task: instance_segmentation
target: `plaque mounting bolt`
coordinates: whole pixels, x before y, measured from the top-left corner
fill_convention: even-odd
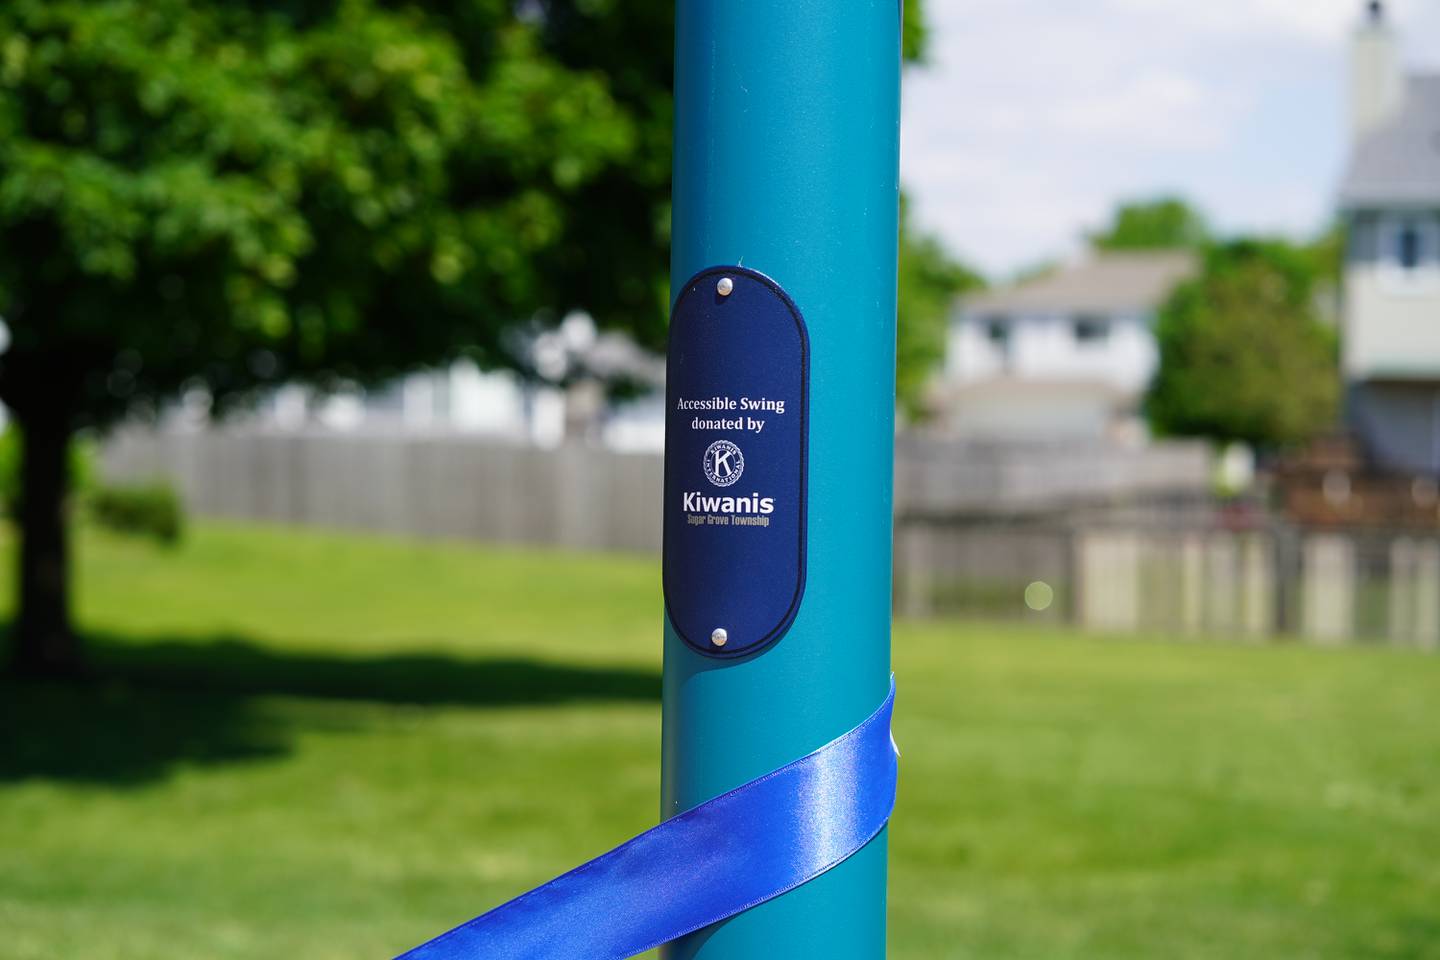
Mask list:
[[[716,290],[718,294],[723,297],[731,294],[734,288],[733,280],[729,276],[718,279]],[[723,635],[724,630],[718,631]],[[723,644],[723,638],[720,643]]]
[[[724,647],[728,641],[728,632],[723,628],[715,628],[712,632],[710,636],[711,643],[717,647]]]

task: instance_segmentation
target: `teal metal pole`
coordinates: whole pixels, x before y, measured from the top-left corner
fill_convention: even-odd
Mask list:
[[[810,341],[808,564],[803,599],[789,632],[761,653],[734,661],[708,657],[685,645],[667,618],[664,644],[663,815],[673,816],[809,752],[863,721],[887,694],[890,664],[891,517],[897,240],[900,11],[897,0],[677,0],[672,304],[688,278],[707,266],[740,265],[766,274],[784,288],[806,320]],[[887,839],[884,833],[839,867],[768,903],[678,941],[664,952],[670,960],[766,960],[783,957],[872,960],[885,956]]]

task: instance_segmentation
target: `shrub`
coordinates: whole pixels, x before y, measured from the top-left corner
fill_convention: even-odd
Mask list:
[[[91,513],[98,524],[114,531],[148,537],[164,545],[174,545],[179,541],[183,527],[183,510],[179,497],[171,487],[162,482],[145,485],[122,486],[98,485],[89,498]]]

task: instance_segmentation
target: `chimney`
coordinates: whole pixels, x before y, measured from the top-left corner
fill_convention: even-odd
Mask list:
[[[1351,45],[1349,106],[1351,138],[1357,142],[1396,115],[1402,104],[1404,85],[1398,45],[1381,0],[1369,0],[1362,22],[1354,32]]]

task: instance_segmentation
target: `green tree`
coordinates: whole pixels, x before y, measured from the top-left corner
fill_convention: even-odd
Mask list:
[[[577,308],[655,348],[663,343],[667,311],[673,4],[668,0],[469,0],[396,4],[378,0],[13,0],[0,6],[0,310],[12,337],[0,360],[0,394],[22,436],[19,604],[11,631],[16,665],[35,672],[74,670],[82,653],[69,619],[66,446],[77,431],[156,411],[187,388],[205,389],[220,414],[273,384],[367,384],[458,357],[526,370],[522,339]],[[919,5],[906,4],[905,55],[919,57],[925,39]]]
[[[1300,248],[1308,259],[1311,271],[1322,292],[1327,288],[1334,290],[1339,288],[1342,282],[1347,237],[1344,223],[1338,220],[1328,226],[1309,243]]]
[[[902,0],[902,27],[901,34],[902,56],[909,63],[923,63],[926,59],[929,38],[929,34],[925,18],[925,4],[918,0]]]
[[[1110,251],[1163,249],[1192,249],[1203,245],[1209,237],[1209,229],[1203,216],[1184,200],[1177,197],[1159,197],[1151,199],[1122,203],[1113,214],[1111,222],[1104,230],[1091,236],[1090,241],[1097,250]]]
[[[907,199],[902,196],[899,265],[897,344],[897,398],[903,413],[915,420],[922,420],[927,414],[924,391],[933,373],[944,357],[949,318],[957,296],[985,285],[979,273],[953,260],[937,238],[916,230],[912,222]]]
[[[207,388],[221,409],[266,384],[292,380],[370,382],[463,354],[491,366],[514,363],[510,330],[585,306],[603,324],[623,324],[654,343],[663,329],[665,237],[660,223],[667,173],[654,141],[669,124],[661,86],[565,60],[576,25],[521,16],[501,0],[393,8],[365,0],[239,4],[175,0],[16,0],[0,9],[0,309],[12,338],[0,361],[0,393],[23,437],[19,605],[12,631],[16,664],[31,671],[73,670],[81,655],[68,615],[66,448],[75,431],[156,407],[190,386]],[[598,229],[626,198],[640,198],[630,220]]]
[[[906,196],[902,195],[900,213],[896,371],[897,399],[902,412],[913,420],[922,420],[927,414],[924,391],[945,353],[948,321],[956,296],[985,285],[979,273],[954,260],[938,238],[916,229]],[[903,57],[911,66],[924,64],[929,38],[922,3],[912,0],[903,4],[902,41]]]
[[[1179,286],[1160,311],[1156,328],[1161,362],[1146,400],[1146,413],[1156,434],[1207,437],[1219,442],[1242,441],[1262,448],[1301,443],[1334,424],[1339,386],[1335,335],[1317,318],[1315,256],[1310,250],[1278,242],[1240,241],[1216,245],[1207,254],[1201,275]]]

